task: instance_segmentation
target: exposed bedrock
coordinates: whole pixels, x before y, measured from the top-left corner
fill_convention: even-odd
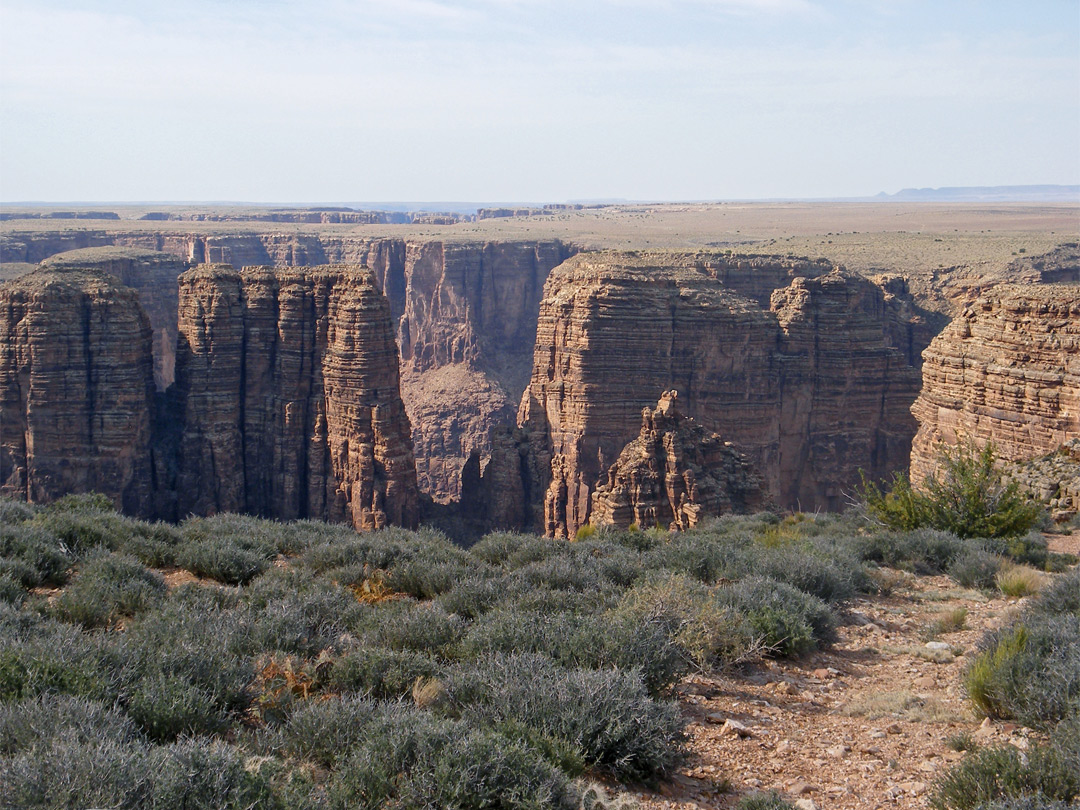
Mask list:
[[[765,505],[760,479],[754,474],[747,459],[719,435],[708,431],[680,412],[677,392],[662,394],[656,408],[643,410],[641,430],[638,436],[625,446],[601,483],[593,493],[590,521],[593,525],[612,525],[624,529],[633,525],[678,530],[693,529],[703,518],[729,513],[745,513],[758,510]]]
[[[1023,461],[1054,452],[1068,440],[1080,437],[1080,284],[1049,284],[1045,285],[1001,285],[992,289],[963,311],[932,343],[924,354],[922,392],[911,409],[920,424],[911,453],[911,476],[917,483],[933,472],[941,446],[968,439],[981,446],[992,441],[1001,461]]]
[[[532,377],[518,414],[543,478],[533,490],[541,494],[544,532],[567,537],[589,520],[594,489],[629,441],[639,434],[642,408],[652,407],[665,390],[677,389],[681,408],[707,430],[718,433],[746,454],[762,479],[767,496],[781,506],[801,509],[841,508],[861,469],[877,477],[905,467],[916,425],[908,410],[918,392],[919,376],[890,341],[889,310],[882,289],[866,279],[833,270],[812,278],[798,277],[771,294],[771,312],[725,286],[715,268],[725,257],[601,253],[578,255],[557,268],[548,279],[540,311]]]
[[[186,269],[186,264],[174,255],[140,248],[121,248],[106,246],[65,252],[50,257],[42,263],[43,267],[58,269],[80,269],[110,273],[124,285],[136,291],[140,302],[149,317],[153,333],[154,378],[158,391],[164,391],[175,379],[175,352],[177,339],[178,275]]]
[[[46,502],[72,492],[99,491],[127,513],[147,517],[153,513],[151,441],[154,407],[154,373],[151,348],[152,328],[135,292],[104,273],[57,269],[36,271],[0,286],[0,492],[35,502]]]
[[[398,356],[388,305],[369,270],[338,266],[289,269],[249,268],[239,271],[218,265],[192,269],[180,277],[179,344],[177,360],[177,395],[182,426],[177,477],[178,515],[236,511],[283,519],[306,518],[350,522],[360,530],[389,524],[413,526],[418,520],[418,496],[409,424],[399,392]]]

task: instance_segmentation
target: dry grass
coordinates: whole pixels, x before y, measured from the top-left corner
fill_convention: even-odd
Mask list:
[[[920,696],[908,690],[900,690],[882,693],[873,693],[856,696],[843,708],[842,713],[847,716],[865,717],[870,720],[886,717],[913,722],[949,723],[969,719],[950,709],[935,698]]]
[[[1015,598],[1021,598],[1038,593],[1045,581],[1045,577],[1037,571],[1026,566],[1018,565],[1004,567],[996,576],[995,580],[998,588],[1004,595]]]

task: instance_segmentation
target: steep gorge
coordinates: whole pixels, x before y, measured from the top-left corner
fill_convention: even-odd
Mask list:
[[[704,428],[717,433],[747,455],[771,499],[784,508],[837,509],[858,480],[858,469],[879,477],[906,467],[915,424],[908,409],[918,392],[919,378],[901,350],[893,346],[884,290],[867,279],[808,262],[770,275],[781,287],[772,291],[768,311],[723,282],[726,257],[604,253],[578,255],[550,275],[539,317],[533,375],[518,416],[542,479],[533,487],[542,503],[542,530],[553,536],[570,536],[589,520],[593,493],[601,477],[639,431],[642,411],[669,389],[678,390],[680,407]]]

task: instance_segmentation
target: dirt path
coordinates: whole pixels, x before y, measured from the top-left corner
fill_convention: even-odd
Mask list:
[[[937,775],[963,756],[946,743],[965,732],[980,744],[1001,740],[1026,748],[1029,731],[1010,724],[985,725],[971,712],[962,687],[962,675],[984,631],[998,625],[1020,602],[997,595],[994,599],[960,587],[944,577],[910,577],[889,596],[861,599],[849,606],[833,647],[795,662],[769,662],[738,677],[694,677],[679,686],[681,703],[688,717],[692,756],[679,774],[658,792],[637,793],[643,808],[729,808],[748,792],[775,789],[804,809],[868,810],[928,807],[928,794]],[[931,625],[959,608],[968,610],[963,629],[932,635]]]

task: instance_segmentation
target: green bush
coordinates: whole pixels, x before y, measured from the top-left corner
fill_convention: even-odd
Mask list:
[[[0,526],[9,526],[22,523],[31,519],[36,513],[36,508],[32,505],[25,502],[9,498],[5,496],[0,496]]]
[[[18,607],[25,600],[27,593],[23,586],[17,581],[5,574],[0,574],[0,602],[9,604]]]
[[[164,597],[166,588],[161,576],[146,569],[136,560],[116,554],[108,554],[90,558],[80,566],[78,576],[70,583],[56,601],[54,607],[56,614],[67,621],[76,622],[88,628],[106,626],[122,616],[133,616],[151,607]]]
[[[190,571],[198,576],[210,578],[228,584],[245,584],[253,579],[268,567],[267,559],[262,553],[254,551],[216,539],[210,540],[186,542],[177,549],[176,556],[177,565]]]
[[[534,655],[494,655],[467,666],[458,666],[448,677],[449,702],[461,707],[465,717],[493,724],[517,722],[546,737],[561,741],[579,751],[585,762],[607,768],[620,779],[646,779],[667,774],[683,757],[682,719],[676,705],[651,700],[638,672],[619,670],[563,670],[548,658]]]
[[[949,575],[961,585],[968,588],[991,589],[995,587],[996,578],[1002,567],[1002,558],[974,544],[969,544],[959,553],[949,566],[948,571]]]
[[[98,640],[87,637],[75,628],[48,618],[30,614],[0,603],[0,701],[25,699],[47,694],[62,694],[103,698],[115,685],[115,674],[110,667],[105,652]]]
[[[966,684],[970,698],[978,710],[990,717],[1014,719],[1033,727],[1046,728],[1072,715],[1080,715],[1080,616],[1065,613],[1057,616],[1042,615],[1037,622],[1022,618],[1022,623],[990,636],[984,650],[974,661],[966,676]]]
[[[408,694],[419,677],[434,677],[438,671],[438,664],[428,656],[414,652],[362,647],[335,660],[330,672],[329,682],[332,689],[347,692],[360,692],[379,699],[397,699]]]
[[[428,653],[443,658],[452,657],[455,646],[462,636],[465,622],[458,616],[447,613],[436,603],[418,603],[411,600],[394,600],[382,603],[359,615],[350,629],[370,645],[381,646],[400,651],[409,650]]]
[[[741,616],[745,633],[764,644],[765,648],[778,656],[798,656],[814,648],[819,641],[828,641],[833,637],[835,626],[835,615],[824,602],[789,585],[762,577],[750,577],[721,592],[721,600]]]
[[[736,810],[794,810],[794,806],[785,800],[777,792],[762,793],[758,792],[741,798],[735,806]]]
[[[227,717],[212,695],[203,689],[176,675],[154,672],[138,681],[127,701],[127,712],[150,738],[159,741],[171,741],[184,734],[209,734],[223,729],[228,723]]]
[[[34,699],[0,702],[0,757],[8,757],[21,753],[38,750],[61,738],[72,739],[85,743],[106,739],[122,742],[133,742],[141,739],[141,734],[132,720],[115,707],[99,701],[63,695],[45,695]]]
[[[0,569],[27,588],[43,585],[62,585],[66,580],[66,573],[73,560],[63,549],[61,540],[39,526],[24,523],[19,525],[0,526]]]
[[[310,701],[295,710],[277,732],[278,743],[287,754],[331,767],[360,743],[370,739],[383,722],[385,711],[378,703],[366,696],[332,696],[324,700]],[[380,740],[376,739],[371,741],[377,744]]]
[[[886,494],[875,484],[863,478],[862,493],[869,513],[890,529],[903,530],[930,527],[951,532],[962,538],[979,537],[1016,537],[1025,534],[1041,519],[1042,508],[1026,498],[1015,482],[1005,482],[1000,471],[995,468],[995,452],[992,443],[979,448],[972,442],[962,442],[953,448],[943,447],[938,460],[938,473],[924,482],[925,492],[915,492],[902,472],[895,475],[890,492]]]
[[[971,810],[985,804],[1007,800],[1010,808],[1014,800],[1034,797],[1067,803],[1080,795],[1080,771],[1076,767],[1076,759],[1068,760],[1059,749],[1053,746],[1035,746],[1023,755],[1016,747],[1006,745],[1002,747],[979,749],[967,755],[961,763],[952,769],[937,783],[930,805],[937,810]]]

